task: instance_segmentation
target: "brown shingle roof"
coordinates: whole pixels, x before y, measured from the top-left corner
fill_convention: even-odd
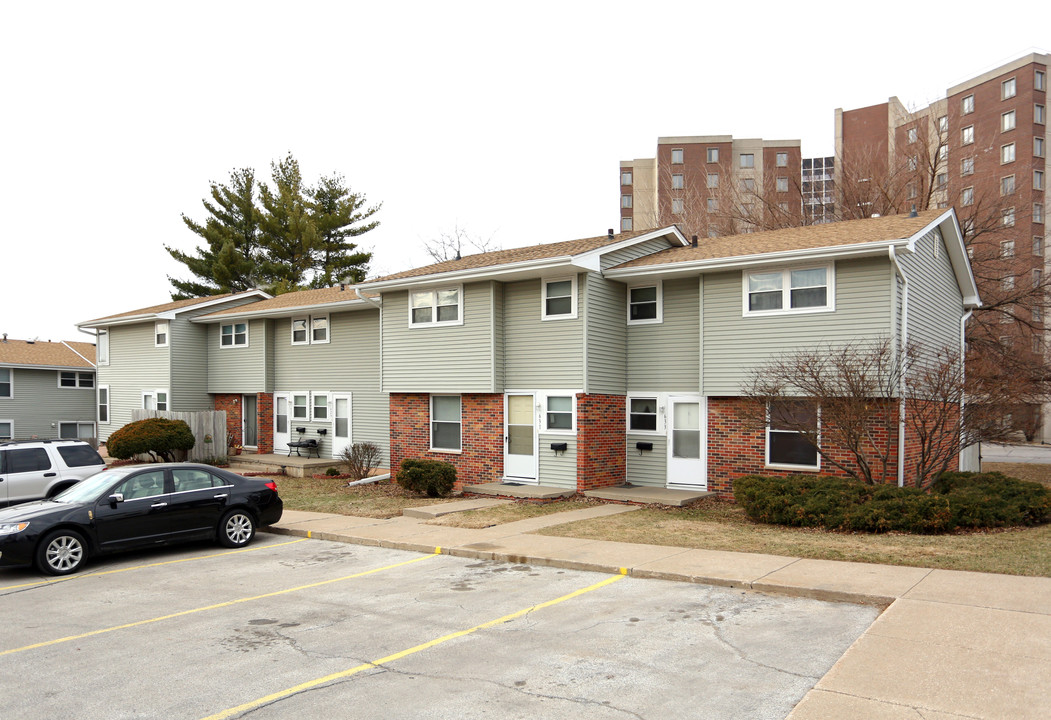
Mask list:
[[[152,315],[190,307],[199,304],[233,296],[239,293],[227,293],[205,297],[185,299],[111,315],[80,323],[82,325],[88,325],[108,320],[114,320],[141,315]]]
[[[339,286],[285,293],[269,299],[200,316],[199,320],[223,316],[272,311],[302,307],[307,307],[332,303],[359,300],[353,286],[347,284],[342,291]],[[374,293],[362,293],[369,297],[379,297]]]
[[[92,368],[95,358],[95,347],[92,343],[70,341],[66,342],[30,341],[7,339],[0,342],[0,364],[14,365]]]
[[[486,268],[501,265],[566,256],[574,256],[650,233],[655,231],[651,229],[616,234],[612,236],[605,235],[589,238],[494,251],[465,256],[458,260],[450,260],[405,271],[366,281],[365,285],[375,282],[383,282],[460,271]]]
[[[702,239],[697,247],[675,247],[618,265],[616,269],[622,269],[682,262],[711,260],[789,251],[824,248],[909,238],[947,211],[937,209],[920,212],[916,217],[898,215],[767,231],[741,235]]]

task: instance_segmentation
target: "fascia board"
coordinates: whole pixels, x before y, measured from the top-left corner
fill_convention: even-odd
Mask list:
[[[6,362],[0,362],[0,367],[16,369],[21,369],[44,370],[91,372],[96,372],[96,366],[69,366],[51,365],[25,364]]]
[[[327,312],[332,312],[368,309],[368,305],[365,301],[357,299],[341,301],[329,303],[318,303],[235,313],[213,314],[198,316],[189,320],[193,323],[211,324],[234,320],[260,318],[279,318],[300,315],[316,310],[323,310]]]
[[[155,313],[145,313],[129,316],[120,316],[112,318],[101,318],[96,320],[79,322],[75,326],[79,329],[89,328],[93,329],[139,323],[149,320],[170,320],[175,318],[178,314],[220,304],[244,297],[258,297],[264,300],[273,298],[270,294],[260,290],[251,290],[231,296],[201,302],[181,308]]]
[[[926,228],[917,234],[916,238],[930,231],[936,225],[942,229],[942,235],[966,308],[978,308],[982,305],[976,283],[963,239],[963,233],[954,210],[949,209]]]

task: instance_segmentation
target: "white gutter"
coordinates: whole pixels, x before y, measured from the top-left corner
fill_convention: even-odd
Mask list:
[[[890,261],[903,284],[903,290],[901,320],[901,336],[899,350],[899,415],[897,476],[899,488],[904,486],[905,458],[905,422],[906,418],[905,393],[904,361],[908,343],[908,280],[896,257],[895,248],[892,244],[888,249]]]
[[[382,307],[381,302],[377,301],[373,298],[369,298],[363,295],[360,288],[356,285],[354,288],[356,294],[359,299],[376,307],[381,309]]]
[[[966,339],[965,330],[967,322],[973,314],[973,310],[968,310],[961,316],[960,325],[960,346],[961,382],[965,381],[966,369]],[[960,406],[961,432],[962,437],[963,429],[962,422],[967,398],[965,389],[961,393]],[[981,467],[980,462],[981,458],[980,447],[979,448],[979,463],[978,470],[981,471]],[[961,454],[964,449],[961,436]],[[957,457],[958,463],[961,458]]]

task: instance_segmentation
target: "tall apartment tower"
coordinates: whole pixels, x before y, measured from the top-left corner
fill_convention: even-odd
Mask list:
[[[620,165],[620,226],[622,231],[648,229],[676,223],[685,234],[711,237],[746,232],[758,227],[799,225],[802,213],[800,144],[799,140],[767,141],[760,139],[735,139],[731,136],[659,137],[656,157],[622,161]]]
[[[826,157],[803,158],[802,163],[801,182],[804,225],[808,225],[835,222],[835,156]]]

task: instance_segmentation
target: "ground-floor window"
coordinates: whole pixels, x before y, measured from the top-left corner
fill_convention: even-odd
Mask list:
[[[431,395],[431,448],[437,450],[458,451],[462,450],[461,425],[461,397],[457,395]]]
[[[9,440],[13,439],[13,421],[9,420],[0,420],[0,440]]]
[[[59,422],[59,437],[63,439],[90,439],[95,437],[95,428],[93,422]]]
[[[819,417],[817,403],[805,400],[771,402],[768,408],[768,424],[766,434],[766,465],[803,469],[819,469],[819,455],[816,447],[805,438],[817,436]]]

